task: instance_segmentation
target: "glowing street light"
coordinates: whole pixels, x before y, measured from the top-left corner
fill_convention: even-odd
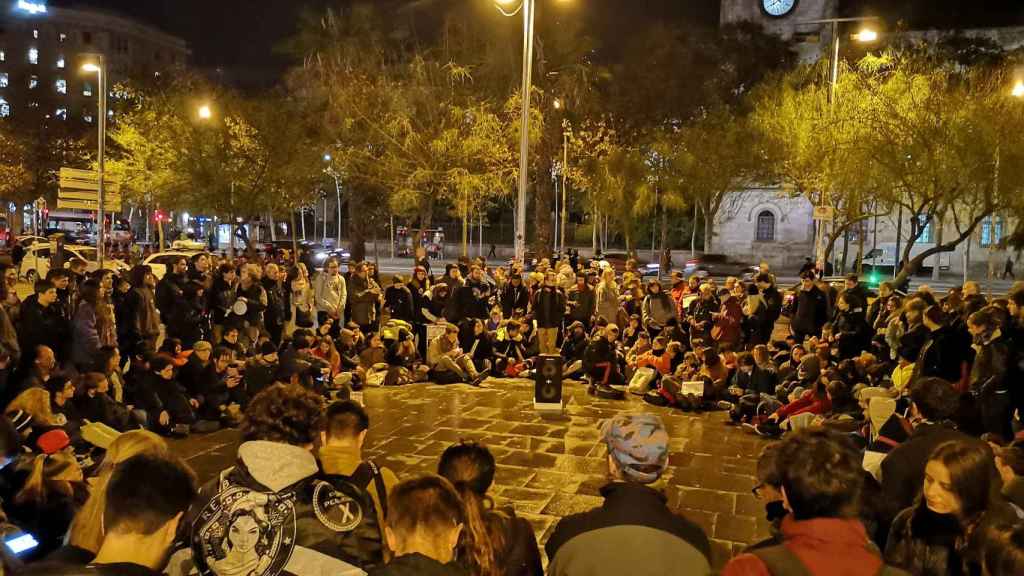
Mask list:
[[[869,28],[865,28],[858,33],[853,36],[853,39],[859,42],[865,43],[869,43],[874,42],[878,39],[878,33],[874,30]]]
[[[326,152],[323,156],[323,160],[328,163],[332,161],[332,157],[331,154],[327,153]]]
[[[561,100],[557,98],[553,100],[553,107],[557,110],[561,109],[562,105]]]
[[[209,105],[201,105],[198,109],[198,116],[200,119],[207,120],[212,118],[212,110]]]
[[[105,243],[105,151],[107,112],[107,75],[104,69],[104,54],[85,55],[95,60],[87,62],[81,67],[82,71],[90,74],[95,73],[97,76],[99,92],[98,97],[98,131],[97,180],[98,184],[97,197],[97,221],[99,225],[97,237],[97,258],[100,268],[104,266]]]
[[[1018,81],[1014,86],[1011,93],[1013,97],[1020,98],[1024,98],[1024,81]]]

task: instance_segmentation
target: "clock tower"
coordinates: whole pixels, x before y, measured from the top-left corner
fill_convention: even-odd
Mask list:
[[[812,61],[827,55],[827,49],[831,41],[829,27],[825,25],[802,23],[811,20],[816,20],[837,17],[838,7],[838,0],[721,0],[720,23],[724,25],[747,21],[761,24],[765,31],[783,38],[797,40],[796,49],[802,59]]]

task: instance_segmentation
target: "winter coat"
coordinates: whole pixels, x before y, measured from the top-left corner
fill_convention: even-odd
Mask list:
[[[565,315],[566,307],[566,298],[558,288],[545,286],[534,295],[533,302],[533,312],[538,328],[559,328]]]
[[[168,272],[159,282],[156,287],[156,305],[163,318],[168,318],[177,311],[184,301],[184,296],[183,291],[185,279],[183,275],[178,275]]]
[[[277,330],[283,328],[288,317],[287,299],[287,293],[281,282],[267,278],[263,278],[262,283],[266,296],[266,307],[264,311],[264,323],[267,328]]]
[[[372,324],[376,319],[376,311],[375,306],[378,296],[372,291],[378,288],[375,282],[368,278],[353,275],[348,282],[348,299],[351,309],[351,316],[350,320],[362,326]]]
[[[102,345],[97,320],[96,309],[88,302],[83,300],[79,305],[75,315],[74,321],[71,354],[71,361],[77,366],[87,366],[93,363]]]
[[[807,413],[817,415],[821,415],[826,414],[831,411],[831,401],[827,395],[818,396],[813,389],[808,389],[796,400],[779,408],[776,413],[779,417],[779,421],[794,416]]]
[[[194,422],[195,418],[187,393],[184,388],[176,380],[165,380],[154,372],[147,372],[138,384],[135,394],[136,407],[146,411],[150,423],[155,427],[161,411],[167,411],[171,420],[171,424],[190,424]]]
[[[384,295],[384,305],[388,310],[391,318],[402,320],[409,323],[417,322],[419,315],[414,309],[414,299],[413,294],[407,286],[402,284],[394,284],[386,289]]]
[[[570,289],[567,297],[570,307],[569,318],[573,321],[579,321],[588,326],[595,313],[596,309],[596,294],[588,284],[582,290],[575,286]]]
[[[604,282],[600,282],[595,289],[596,309],[597,316],[605,318],[610,323],[617,322],[620,307],[618,286],[611,284],[607,284]]]
[[[971,363],[972,351],[970,347],[970,336],[949,326],[943,326],[931,332],[931,337],[927,344],[923,347],[917,361],[915,375],[922,377],[938,377],[952,383],[956,383],[962,380],[965,366]]]
[[[430,322],[422,311],[425,309],[430,310],[431,301],[428,295],[428,286],[420,285],[416,280],[408,282],[407,287],[410,294],[413,315],[410,321],[415,324],[425,324]]]
[[[835,334],[838,340],[839,359],[852,359],[868,348],[871,334],[862,309],[852,307],[848,310],[838,312],[833,328]]]
[[[236,299],[236,287],[230,284],[220,276],[214,278],[212,287],[208,294],[209,300],[208,307],[211,313],[213,324],[218,325],[223,325]]]
[[[876,576],[882,567],[882,560],[870,540],[864,526],[860,520],[852,518],[816,518],[800,521],[795,520],[790,514],[781,521],[781,535],[785,546],[804,567],[807,574],[818,576],[832,575],[855,576]],[[721,576],[771,576],[764,562],[752,553],[744,553],[732,559],[724,568]]]
[[[986,511],[973,527],[970,534],[964,535],[960,521],[954,516],[934,513],[923,501],[905,509],[896,517],[891,526],[885,549],[885,559],[887,563],[920,576],[956,576],[980,573],[981,554],[986,533],[989,527],[998,524],[1019,521],[1018,513],[1007,503],[999,501]]]
[[[710,573],[710,545],[707,537],[699,526],[668,508],[665,494],[648,486],[630,482],[615,482],[602,487],[603,505],[589,511],[564,517],[559,521],[545,547],[549,559],[548,574],[554,576],[594,574],[681,576]]]
[[[741,322],[741,326],[744,336],[744,342],[751,347],[761,344],[765,344],[770,341],[772,332],[774,328],[774,322],[770,321],[768,310],[764,302],[759,302],[754,310],[747,310]]]
[[[60,316],[57,310],[51,306],[44,308],[38,302],[37,297],[34,293],[22,303],[19,324],[17,329],[18,347],[23,355],[22,362],[24,366],[35,360],[36,348],[41,345],[47,345],[56,352],[60,345],[59,336],[66,331],[66,323]]]
[[[238,572],[248,574],[288,574],[299,576],[330,574],[344,575],[358,573],[355,565],[345,561],[341,541],[345,534],[324,523],[350,517],[352,499],[333,497],[323,489],[329,486],[312,453],[303,448],[282,443],[265,441],[248,441],[239,446],[236,464],[203,486],[196,502],[181,521],[181,531],[188,536],[179,543],[164,572],[172,576],[183,576],[199,568],[200,573],[223,573],[214,566],[224,549],[206,537],[211,533],[224,534],[230,529],[234,511],[244,506],[260,507],[262,521],[260,537],[268,543],[251,570]],[[267,496],[266,500],[258,497],[240,505],[233,496],[249,492]]]
[[[516,310],[521,310],[525,313],[529,305],[530,300],[528,291],[524,284],[520,283],[517,287],[510,281],[502,291],[500,299],[504,317],[511,318]]]
[[[676,310],[675,305],[669,294],[659,290],[658,294],[648,293],[644,299],[642,305],[642,320],[645,325],[659,328],[663,327],[672,319],[676,318]]]
[[[828,303],[826,295],[815,286],[808,290],[798,289],[796,297],[793,304],[794,308],[791,320],[791,326],[794,333],[804,335],[820,335],[823,326],[828,320]]]
[[[332,276],[326,272],[320,272],[313,283],[314,296],[317,312],[326,312],[334,314],[341,320],[341,324],[344,325],[344,312],[347,300],[347,285],[344,277],[340,275]]]
[[[734,373],[730,381],[729,386],[741,389],[746,393],[753,394],[753,393],[769,395],[774,394],[778,383],[778,374],[772,370],[755,365],[750,374],[746,374],[741,370],[737,369]]]
[[[1009,369],[1010,351],[1005,339],[998,331],[983,343],[975,345],[976,355],[970,374],[970,386],[972,391],[983,395],[1006,390],[1009,384],[1006,380],[1006,375]]]
[[[737,349],[742,337],[742,325],[743,315],[742,308],[738,301],[734,298],[726,298],[722,304],[719,317],[715,320],[714,325],[718,328],[717,333],[717,342],[721,345],[729,345],[733,350]]]
[[[243,283],[239,283],[237,294],[239,298],[245,298],[246,302],[246,312],[242,319],[250,326],[260,326],[264,325],[264,313],[269,303],[268,294],[261,284],[257,282],[253,282],[246,287]],[[235,316],[236,321],[239,319]]]

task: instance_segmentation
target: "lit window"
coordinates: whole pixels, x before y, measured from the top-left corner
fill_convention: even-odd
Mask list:
[[[39,37],[39,33],[38,29],[33,29],[33,37],[34,39],[38,39]]]
[[[29,82],[28,85],[29,89],[34,89],[38,86],[39,80],[38,76],[34,75],[33,75],[29,78]]]
[[[38,64],[39,53],[38,49],[33,47],[28,50],[28,60],[30,64]]]
[[[87,82],[85,82],[83,86],[83,90],[82,95],[88,97],[93,96],[93,89],[91,83]]]
[[[112,110],[108,110],[108,118],[113,118],[114,116],[114,111]]]
[[[93,121],[93,117],[90,113],[85,113],[83,116],[83,120],[87,123],[92,123]]]
[[[773,242],[775,239],[775,217],[773,213],[767,210],[759,213],[757,217],[756,238],[757,242]]]
[[[920,215],[916,222],[912,220],[911,224],[914,225],[913,233],[916,234],[921,230],[917,242],[924,243],[929,243],[933,242],[933,228],[930,217],[927,215]]]
[[[56,109],[56,111],[55,116],[60,119],[62,120],[66,120],[67,118],[67,108],[63,107],[62,107]]]
[[[2,62],[6,60],[6,55],[4,51],[2,50],[0,50],[0,62]]]
[[[67,83],[65,79],[57,79],[55,82],[55,88],[57,93],[62,94],[67,94]]]
[[[65,68],[66,62],[65,64],[65,59],[63,55],[60,55],[57,60],[56,64],[57,68],[61,69]]]
[[[28,103],[29,108],[37,108],[39,107],[39,103],[35,101],[33,101]]]
[[[66,41],[67,37],[68,36],[64,33],[59,33],[58,38],[59,36],[59,42],[63,43],[64,42]]]
[[[0,73],[0,88],[8,87],[9,83],[9,77],[8,73],[4,72],[5,73]]]
[[[10,116],[10,106],[6,100],[2,97],[0,97],[0,117],[6,117]]]
[[[1002,218],[989,216],[982,221],[981,226],[981,246],[986,247],[997,245],[1003,240],[1003,225],[1004,223]]]

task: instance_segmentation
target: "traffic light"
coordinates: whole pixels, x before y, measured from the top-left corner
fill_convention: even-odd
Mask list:
[[[154,220],[157,222],[161,222],[166,221],[167,218],[165,213],[164,212],[160,210],[156,210],[154,213]]]

